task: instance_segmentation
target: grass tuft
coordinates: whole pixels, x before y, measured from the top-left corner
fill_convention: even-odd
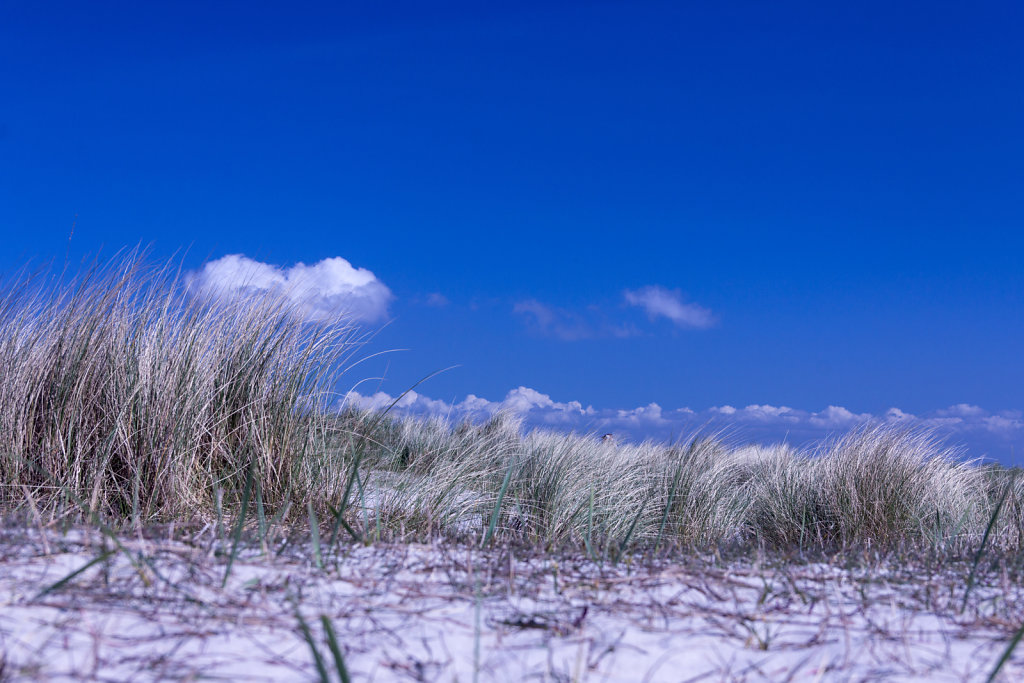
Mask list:
[[[227,578],[245,526],[252,523],[265,550],[272,532],[287,521],[311,525],[319,565],[343,531],[354,541],[429,540],[442,536],[488,546],[499,532],[503,542],[584,552],[593,559],[654,550],[742,546],[825,552],[853,548],[892,550],[918,547],[960,556],[976,551],[1011,556],[1024,544],[1024,482],[1005,469],[968,464],[924,432],[889,424],[869,424],[807,452],[784,445],[731,447],[718,438],[699,434],[674,446],[648,442],[616,445],[588,435],[526,431],[518,417],[502,412],[480,424],[409,418],[339,406],[333,392],[358,342],[346,321],[310,322],[283,297],[245,297],[228,302],[199,295],[172,267],[152,267],[136,252],[104,265],[94,264],[74,278],[41,273],[13,281],[0,299],[0,506],[11,509],[31,503],[35,519],[72,514],[136,526],[155,521],[202,518],[216,523],[216,540],[223,545],[231,536]],[[320,548],[320,519],[331,531]]]

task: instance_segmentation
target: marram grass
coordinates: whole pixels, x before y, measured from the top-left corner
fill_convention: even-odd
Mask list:
[[[989,531],[988,548],[1004,554],[1021,552],[1021,508],[1024,492],[1010,470],[967,463],[926,433],[884,424],[865,425],[805,453],[786,445],[731,447],[713,438],[696,437],[676,445],[650,443],[614,445],[589,436],[538,431],[523,433],[520,421],[501,413],[482,425],[451,425],[439,420],[379,419],[376,414],[349,411],[338,418],[350,433],[361,433],[365,476],[375,493],[367,503],[398,536],[420,536],[438,532],[492,542],[524,542],[552,549],[569,548],[614,559],[625,550],[652,551],[656,548],[757,547],[782,550],[911,549],[960,554],[973,551]]]
[[[1024,479],[1002,468],[966,464],[926,433],[883,424],[866,425],[806,453],[786,445],[732,447],[719,439],[698,435],[676,444],[612,444],[586,435],[525,431],[515,418],[500,413],[481,425],[406,418],[339,407],[340,374],[358,346],[348,323],[307,323],[284,298],[245,298],[226,303],[194,295],[174,272],[130,255],[67,280],[41,275],[14,281],[0,298],[0,510],[31,509],[37,518],[82,514],[115,524],[173,520],[231,520],[234,546],[245,529],[264,540],[269,528],[282,522],[328,524],[330,535],[316,537],[330,546],[339,539],[424,541],[442,535],[484,545],[519,543],[550,549],[572,549],[614,562],[629,553],[730,546],[827,551],[840,548],[911,549],[960,554],[976,551],[984,537],[986,553],[1019,555],[1024,527]]]
[[[172,269],[153,267],[132,253],[107,265],[95,266],[70,279],[41,274],[15,281],[0,298],[0,499],[7,506],[22,499],[25,486],[39,499],[56,506],[72,501],[107,517],[172,518],[212,512],[217,491],[228,491],[228,501],[239,499],[251,470],[263,503],[274,507],[295,494],[320,499],[334,494],[342,462],[326,462],[327,445],[332,427],[327,420],[328,390],[353,346],[351,325],[306,324],[281,300],[251,298],[227,304],[192,294]]]

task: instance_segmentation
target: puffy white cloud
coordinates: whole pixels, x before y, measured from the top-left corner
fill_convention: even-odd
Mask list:
[[[584,408],[580,402],[574,401],[563,403],[554,401],[549,395],[541,393],[531,388],[521,386],[508,393],[500,405],[501,409],[509,410],[522,415],[534,414],[546,423],[563,422],[589,414],[588,411],[592,412],[592,408]]]
[[[442,415],[449,414],[454,415],[460,411],[460,407],[452,405],[442,400],[429,398],[414,391],[409,391],[400,397],[396,397],[381,391],[368,396],[363,396],[358,391],[352,390],[341,400],[340,405],[354,405],[360,408],[374,410],[380,410],[388,408],[393,404],[392,410],[416,414]]]
[[[892,407],[887,411],[885,416],[888,421],[911,420],[917,419],[914,415],[903,411],[896,407]]]
[[[457,406],[464,411],[473,413],[475,412],[494,413],[500,405],[479,397],[474,394],[470,394]]]
[[[660,286],[652,285],[636,290],[624,290],[624,298],[629,305],[641,307],[652,320],[659,317],[665,317],[678,326],[684,328],[705,329],[715,325],[715,319],[711,311],[696,304],[684,302],[680,290],[670,290]]]
[[[548,395],[527,387],[521,386],[512,390],[500,401],[490,401],[470,393],[462,402],[451,404],[441,400],[430,399],[413,391],[409,392],[397,402],[395,407],[415,414],[450,415],[492,415],[500,411],[507,411],[523,416],[531,416],[540,423],[562,423],[594,414],[593,408],[584,406],[578,401],[556,402]],[[395,398],[381,391],[369,396],[364,396],[354,389],[343,399],[343,403],[351,403],[363,408],[378,409],[389,405]]]
[[[358,392],[353,390],[346,395],[344,399],[340,402],[341,406],[354,405],[360,408],[368,410],[382,410],[388,408],[394,401],[394,397],[384,392],[379,391],[369,396],[363,396]]]
[[[207,263],[201,270],[188,274],[185,279],[191,289],[221,298],[229,298],[269,294],[282,296],[294,304],[307,320],[323,321],[348,316],[357,321],[374,322],[387,317],[387,308],[394,295],[370,270],[354,267],[342,257],[328,258],[312,265],[299,263],[287,269],[257,261],[240,254],[232,254]]]
[[[639,424],[657,424],[665,421],[662,408],[656,403],[653,402],[645,406],[638,407],[630,410],[620,410],[616,411],[616,419],[636,425]]]
[[[800,416],[792,408],[785,406],[778,407],[766,404],[762,405],[753,404],[746,407],[743,412],[751,418],[763,421],[769,421],[778,420],[790,422],[795,422],[800,420]]]
[[[859,422],[871,420],[873,416],[869,414],[855,414],[849,410],[843,407],[830,405],[825,410],[815,413],[810,416],[809,421],[816,426],[829,428],[844,427],[849,427]]]
[[[509,392],[504,401],[504,405],[515,412],[526,412],[535,408],[551,408],[556,405],[549,395],[543,394],[531,388],[521,386]]]

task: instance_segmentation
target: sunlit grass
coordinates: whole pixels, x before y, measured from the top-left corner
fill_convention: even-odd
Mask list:
[[[343,537],[360,542],[379,540],[422,541],[441,536],[482,544],[515,543],[551,550],[574,550],[615,561],[632,552],[673,552],[693,548],[758,547],[788,551],[919,548],[941,553],[1017,553],[1021,550],[1024,484],[1004,469],[967,464],[926,433],[884,424],[868,425],[806,453],[785,445],[732,447],[720,439],[698,434],[674,444],[613,444],[588,435],[527,431],[515,417],[502,413],[481,424],[403,418],[339,407],[338,377],[356,346],[348,323],[308,323],[281,297],[241,298],[227,303],[193,295],[172,268],[152,266],[133,254],[67,279],[43,274],[14,281],[0,301],[0,496],[6,509],[30,506],[39,519],[73,512],[117,525],[181,519],[214,519],[235,553],[245,529],[256,526],[264,544],[268,518],[301,525],[326,520],[332,533],[313,537],[324,555]]]
[[[60,579],[41,587],[35,599],[63,592],[93,570],[125,558],[145,585],[167,586],[197,603],[186,582],[169,580],[149,556],[128,549],[122,537],[159,521],[211,528],[208,556],[222,563],[219,588],[228,590],[239,555],[255,548],[268,564],[295,543],[309,549],[311,569],[330,573],[354,544],[431,542],[441,537],[487,553],[518,546],[534,553],[581,556],[604,566],[687,556],[770,551],[784,563],[824,557],[835,563],[906,557],[964,568],[960,610],[967,609],[978,576],[1021,574],[1024,556],[1024,479],[1010,469],[968,463],[928,434],[889,424],[866,425],[805,452],[787,445],[733,446],[714,436],[696,434],[674,444],[605,442],[591,435],[528,430],[511,414],[498,414],[483,423],[456,423],[362,411],[340,402],[339,379],[358,344],[347,321],[309,323],[284,298],[254,297],[226,302],[195,296],[171,267],[153,267],[133,254],[67,279],[44,274],[15,280],[0,301],[0,512],[10,518],[30,519],[45,544],[49,526],[83,522],[100,531],[103,547]],[[320,621],[330,660],[296,606],[295,618],[321,680],[348,678],[343,647],[327,615]],[[1010,640],[991,677],[1011,658],[1024,627]]]

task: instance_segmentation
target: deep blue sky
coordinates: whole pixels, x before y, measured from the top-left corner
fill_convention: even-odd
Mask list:
[[[369,270],[393,293],[388,324],[369,349],[409,348],[391,357],[383,390],[395,394],[434,369],[461,364],[417,390],[452,402],[472,393],[496,402],[518,386],[604,409],[768,404],[815,412],[832,405],[879,416],[892,406],[921,416],[966,403],[992,415],[1024,409],[1024,40],[1024,5],[1014,3],[631,2],[455,3],[339,2],[6,2],[0,8],[0,270],[9,272],[29,260],[64,260],[74,216],[73,258],[145,242],[160,259],[187,249],[186,268],[233,253],[282,268],[338,256]],[[695,329],[627,305],[624,292],[653,287],[711,312],[715,324]],[[553,316],[545,326],[523,306],[541,306]],[[431,294],[444,296],[447,306],[427,305]],[[1022,443],[1020,423],[1007,442]]]

